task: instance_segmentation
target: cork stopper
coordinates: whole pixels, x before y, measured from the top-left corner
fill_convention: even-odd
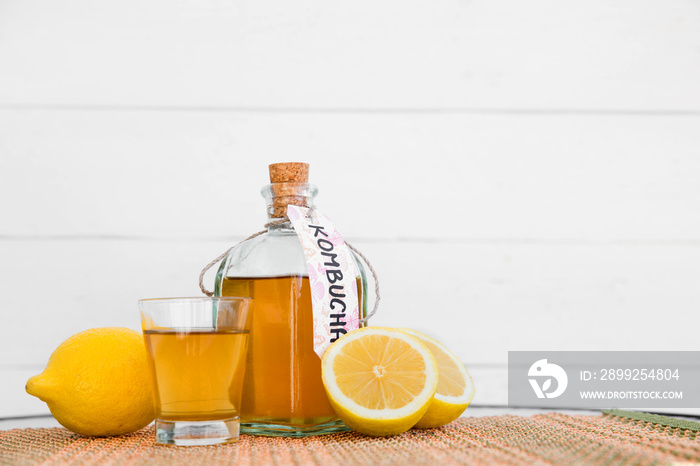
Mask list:
[[[295,183],[308,183],[309,175],[309,164],[298,162],[290,162],[286,163],[278,163],[269,165],[270,183],[286,183],[290,182]]]
[[[269,165],[269,170],[271,185],[267,188],[271,199],[271,204],[268,205],[268,213],[271,218],[282,218],[286,217],[286,211],[288,204],[305,207],[310,207],[315,193],[315,188],[308,184],[309,174],[309,164],[297,162],[289,162],[287,163],[278,163]]]

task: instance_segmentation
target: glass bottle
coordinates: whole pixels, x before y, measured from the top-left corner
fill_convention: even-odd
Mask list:
[[[270,165],[271,184],[263,187],[262,194],[267,202],[268,224],[267,231],[234,247],[223,260],[216,276],[215,296],[236,296],[253,298],[253,317],[241,408],[241,432],[258,435],[299,437],[344,431],[348,429],[337,417],[329,403],[321,379],[321,360],[314,351],[312,302],[306,261],[300,241],[286,216],[286,208],[288,204],[311,207],[319,189],[308,183],[308,164],[289,163]],[[366,278],[362,262],[352,253],[361,275],[356,277],[360,314],[360,318],[364,317],[366,306]]]

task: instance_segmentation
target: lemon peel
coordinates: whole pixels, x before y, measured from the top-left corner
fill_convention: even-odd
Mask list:
[[[443,345],[433,338],[411,329],[401,328],[400,330],[417,338],[430,349],[436,359],[438,366],[439,377],[437,389],[423,417],[413,427],[421,429],[433,428],[445,425],[458,418],[466,409],[473,399],[475,392],[473,382],[468,372],[459,359]]]
[[[119,435],[135,431],[149,424],[154,418],[152,383],[148,370],[146,351],[141,333],[125,328],[95,328],[75,334],[59,345],[51,356],[44,371],[28,380],[25,388],[28,393],[46,402],[52,414],[60,424],[72,431],[85,436],[102,436]]]

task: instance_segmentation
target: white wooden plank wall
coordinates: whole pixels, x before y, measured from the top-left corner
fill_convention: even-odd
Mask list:
[[[45,405],[23,393],[25,379],[41,371],[52,350],[71,334],[94,326],[138,327],[137,298],[198,294],[197,277],[202,265],[264,224],[264,205],[258,191],[265,182],[268,162],[307,160],[320,193],[317,204],[372,261],[380,275],[383,299],[375,324],[413,327],[431,333],[453,348],[475,375],[478,404],[505,404],[504,370],[508,349],[581,350],[698,350],[700,291],[700,3],[680,0],[533,1],[499,0],[350,2],[258,0],[174,1],[3,0],[0,13],[0,417],[47,413]]]

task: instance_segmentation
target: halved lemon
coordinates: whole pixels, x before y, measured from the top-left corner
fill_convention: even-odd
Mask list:
[[[410,429],[426,412],[437,387],[438,381],[438,370],[436,361],[430,350],[416,337],[395,329],[376,327],[365,327],[348,333],[329,347],[322,358],[322,379],[330,402],[339,417],[352,429],[365,434],[375,436],[395,435]]]
[[[414,427],[423,429],[438,427],[449,423],[458,418],[470,404],[475,394],[475,389],[469,373],[459,359],[439,342],[421,333],[414,330],[402,328],[401,330],[417,338],[430,349],[437,362],[439,375],[437,389],[426,412]]]

